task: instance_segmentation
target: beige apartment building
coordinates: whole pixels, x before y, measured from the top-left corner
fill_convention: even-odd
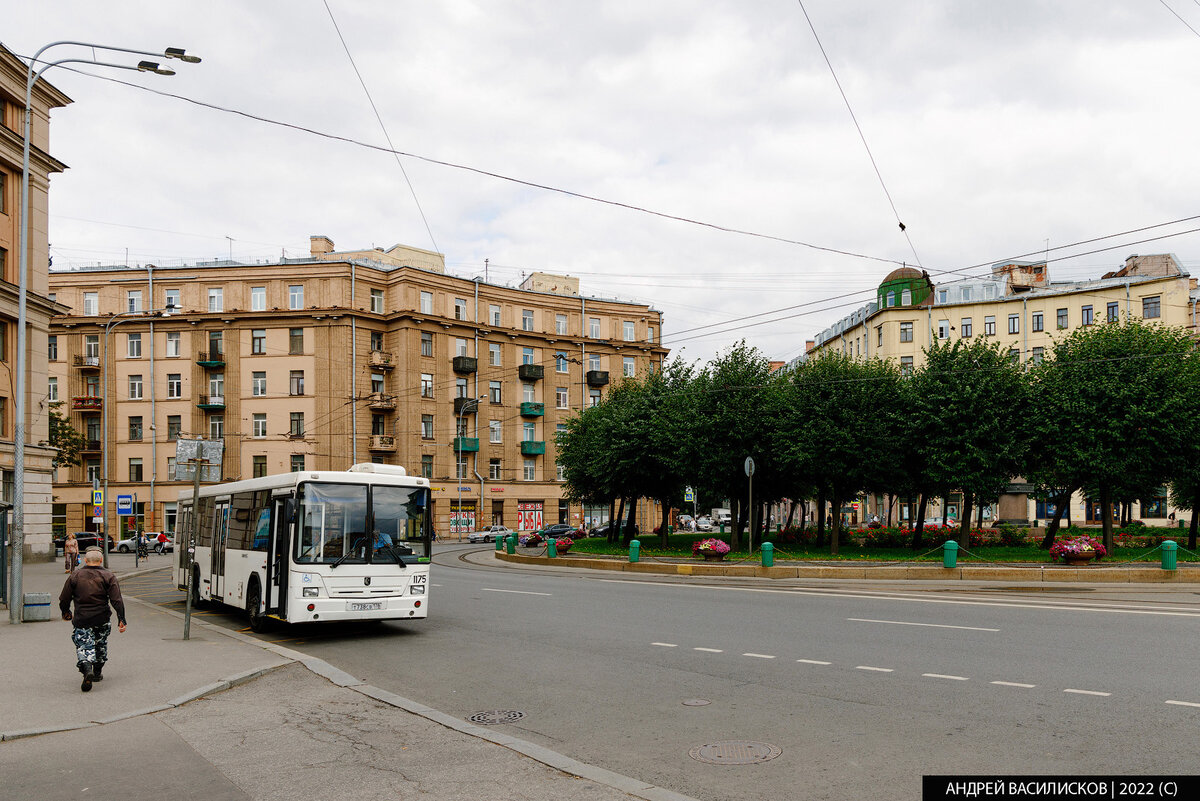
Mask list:
[[[61,530],[93,530],[91,480],[107,484],[105,517],[115,526],[115,496],[135,495],[134,515],[118,523],[173,531],[178,493],[191,485],[174,479],[175,443],[180,437],[220,439],[224,444],[223,481],[299,470],[344,469],[357,462],[393,463],[432,480],[435,530],[443,538],[495,523],[526,531],[554,522],[583,523],[585,511],[563,500],[554,436],[581,407],[598,403],[613,382],[659,367],[668,351],[660,345],[661,313],[643,304],[582,296],[577,278],[535,272],[517,288],[445,274],[443,255],[406,246],[339,253],[327,237],[313,236],[310,257],[258,264],[215,262],[168,268],[122,266],[50,272],[55,300],[70,310],[52,319],[47,393],[69,402],[71,423],[87,440],[83,466],[61,471],[55,484],[54,524]]]
[[[24,505],[24,557],[48,556],[51,549],[52,450],[48,447],[50,406],[47,394],[47,339],[50,317],[56,310],[48,295],[48,204],[50,175],[65,170],[66,166],[49,153],[49,121],[51,112],[73,101],[44,80],[32,87],[28,220],[21,219],[21,198],[27,65],[0,45],[0,497],[7,505],[19,501]],[[22,225],[27,226],[28,270],[26,281],[27,358],[25,376],[25,463],[23,499],[14,498],[14,404],[20,261],[20,237]]]
[[[921,367],[925,351],[935,340],[980,337],[1003,344],[1017,361],[1039,363],[1056,339],[1076,328],[1132,316],[1197,331],[1197,309],[1200,298],[1196,279],[1190,277],[1174,254],[1130,255],[1121,267],[1097,279],[1062,282],[1050,282],[1048,266],[1045,262],[1010,262],[994,264],[990,276],[934,284],[927,274],[912,268],[899,268],[887,276],[877,290],[876,299],[819,334],[803,358],[832,349],[855,357],[895,359],[905,371]],[[1053,507],[1032,498],[1030,485],[1015,483],[996,507],[984,510],[990,519],[1043,525],[1054,513]],[[1135,505],[1132,516],[1149,524],[1166,525],[1172,512],[1164,488],[1161,496]],[[1075,524],[1099,524],[1099,506],[1078,494],[1071,501],[1070,518]],[[861,520],[876,512],[885,518],[887,497],[861,499],[849,513]],[[929,516],[954,516],[959,506],[951,499],[948,510],[935,503]],[[901,520],[913,511],[901,506]]]

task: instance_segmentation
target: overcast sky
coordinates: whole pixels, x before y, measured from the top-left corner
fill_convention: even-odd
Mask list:
[[[1052,279],[1101,275],[1132,253],[1174,252],[1194,274],[1200,268],[1199,219],[1074,247],[1065,245],[1199,215],[1196,180],[1200,172],[1200,0],[882,2],[875,0],[590,0],[437,0],[208,0],[0,2],[0,41],[22,57],[55,40],[79,40],[144,50],[181,46],[205,59],[169,77],[93,69],[134,87],[53,68],[47,77],[76,101],[52,117],[51,149],[70,169],[52,179],[50,242],[55,266],[116,263],[172,265],[216,258],[255,260],[307,255],[309,235],[328,235],[340,249],[405,244],[444,252],[449,272],[494,280],[515,283],[532,270],[578,275],[584,294],[645,302],[665,312],[665,343],[688,360],[706,360],[741,337],[772,358],[791,359],[819,331],[862,304],[890,269],[916,262],[940,281],[986,271],[982,264],[1050,249]],[[434,160],[703,223],[698,225],[423,160]],[[804,13],[806,9],[871,149],[883,188]],[[332,137],[388,147],[356,66],[400,157]]]

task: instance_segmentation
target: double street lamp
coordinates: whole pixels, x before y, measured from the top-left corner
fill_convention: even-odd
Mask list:
[[[24,120],[21,195],[20,211],[17,346],[14,389],[14,481],[12,578],[9,595],[10,624],[21,623],[23,611],[22,579],[24,536],[25,422],[26,402],[27,327],[29,201],[31,132],[32,112],[32,89],[38,78],[52,67],[70,63],[75,63],[173,76],[173,71],[154,62],[144,60],[135,65],[104,62],[85,57],[74,57],[48,62],[35,72],[35,68],[44,52],[58,46],[74,46],[106,51],[180,60],[187,63],[198,63],[201,59],[178,48],[168,48],[162,51],[143,51],[77,41],[57,41],[44,46],[37,51],[28,64]]]
[[[461,474],[460,467],[463,452],[462,447],[464,437],[460,434],[465,431],[464,422],[464,415],[469,408],[478,409],[480,402],[489,396],[481,395],[476,398],[467,399],[463,397],[458,417],[458,424],[455,431],[461,435],[456,437],[456,447],[455,469],[457,484],[457,493],[458,497],[456,514],[455,518],[458,522],[458,541],[462,540],[462,522],[463,518],[462,501],[462,482],[467,477]],[[482,496],[478,501],[481,506],[483,502]]]

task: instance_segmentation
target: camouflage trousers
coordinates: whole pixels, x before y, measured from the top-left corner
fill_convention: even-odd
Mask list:
[[[111,632],[111,622],[98,626],[73,628],[72,639],[76,649],[77,657],[77,666],[82,673],[87,664],[91,663],[96,670],[100,668],[107,662],[107,645],[109,636]]]

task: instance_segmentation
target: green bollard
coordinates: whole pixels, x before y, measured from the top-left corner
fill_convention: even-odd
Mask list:
[[[640,551],[640,543],[636,538],[630,541],[629,552],[629,560],[631,563],[635,563],[639,561]]]
[[[1178,546],[1176,542],[1171,540],[1164,540],[1161,545],[1162,555],[1162,564],[1161,566],[1163,570],[1177,570],[1177,550]]]
[[[557,558],[557,539],[552,537],[547,539],[547,544],[548,558]]]
[[[725,534],[725,524],[722,520],[719,524],[719,533],[723,535]]]
[[[506,552],[511,555],[515,553],[515,548],[517,540],[515,535],[510,535],[505,539],[506,545]]]
[[[944,568],[956,568],[958,546],[957,542],[952,540],[944,543],[943,550],[943,564]]]
[[[774,548],[773,544],[769,542],[764,542],[761,547],[762,567],[772,567],[774,560]]]
[[[495,551],[500,552],[504,547],[505,537],[494,537],[495,547]]]

